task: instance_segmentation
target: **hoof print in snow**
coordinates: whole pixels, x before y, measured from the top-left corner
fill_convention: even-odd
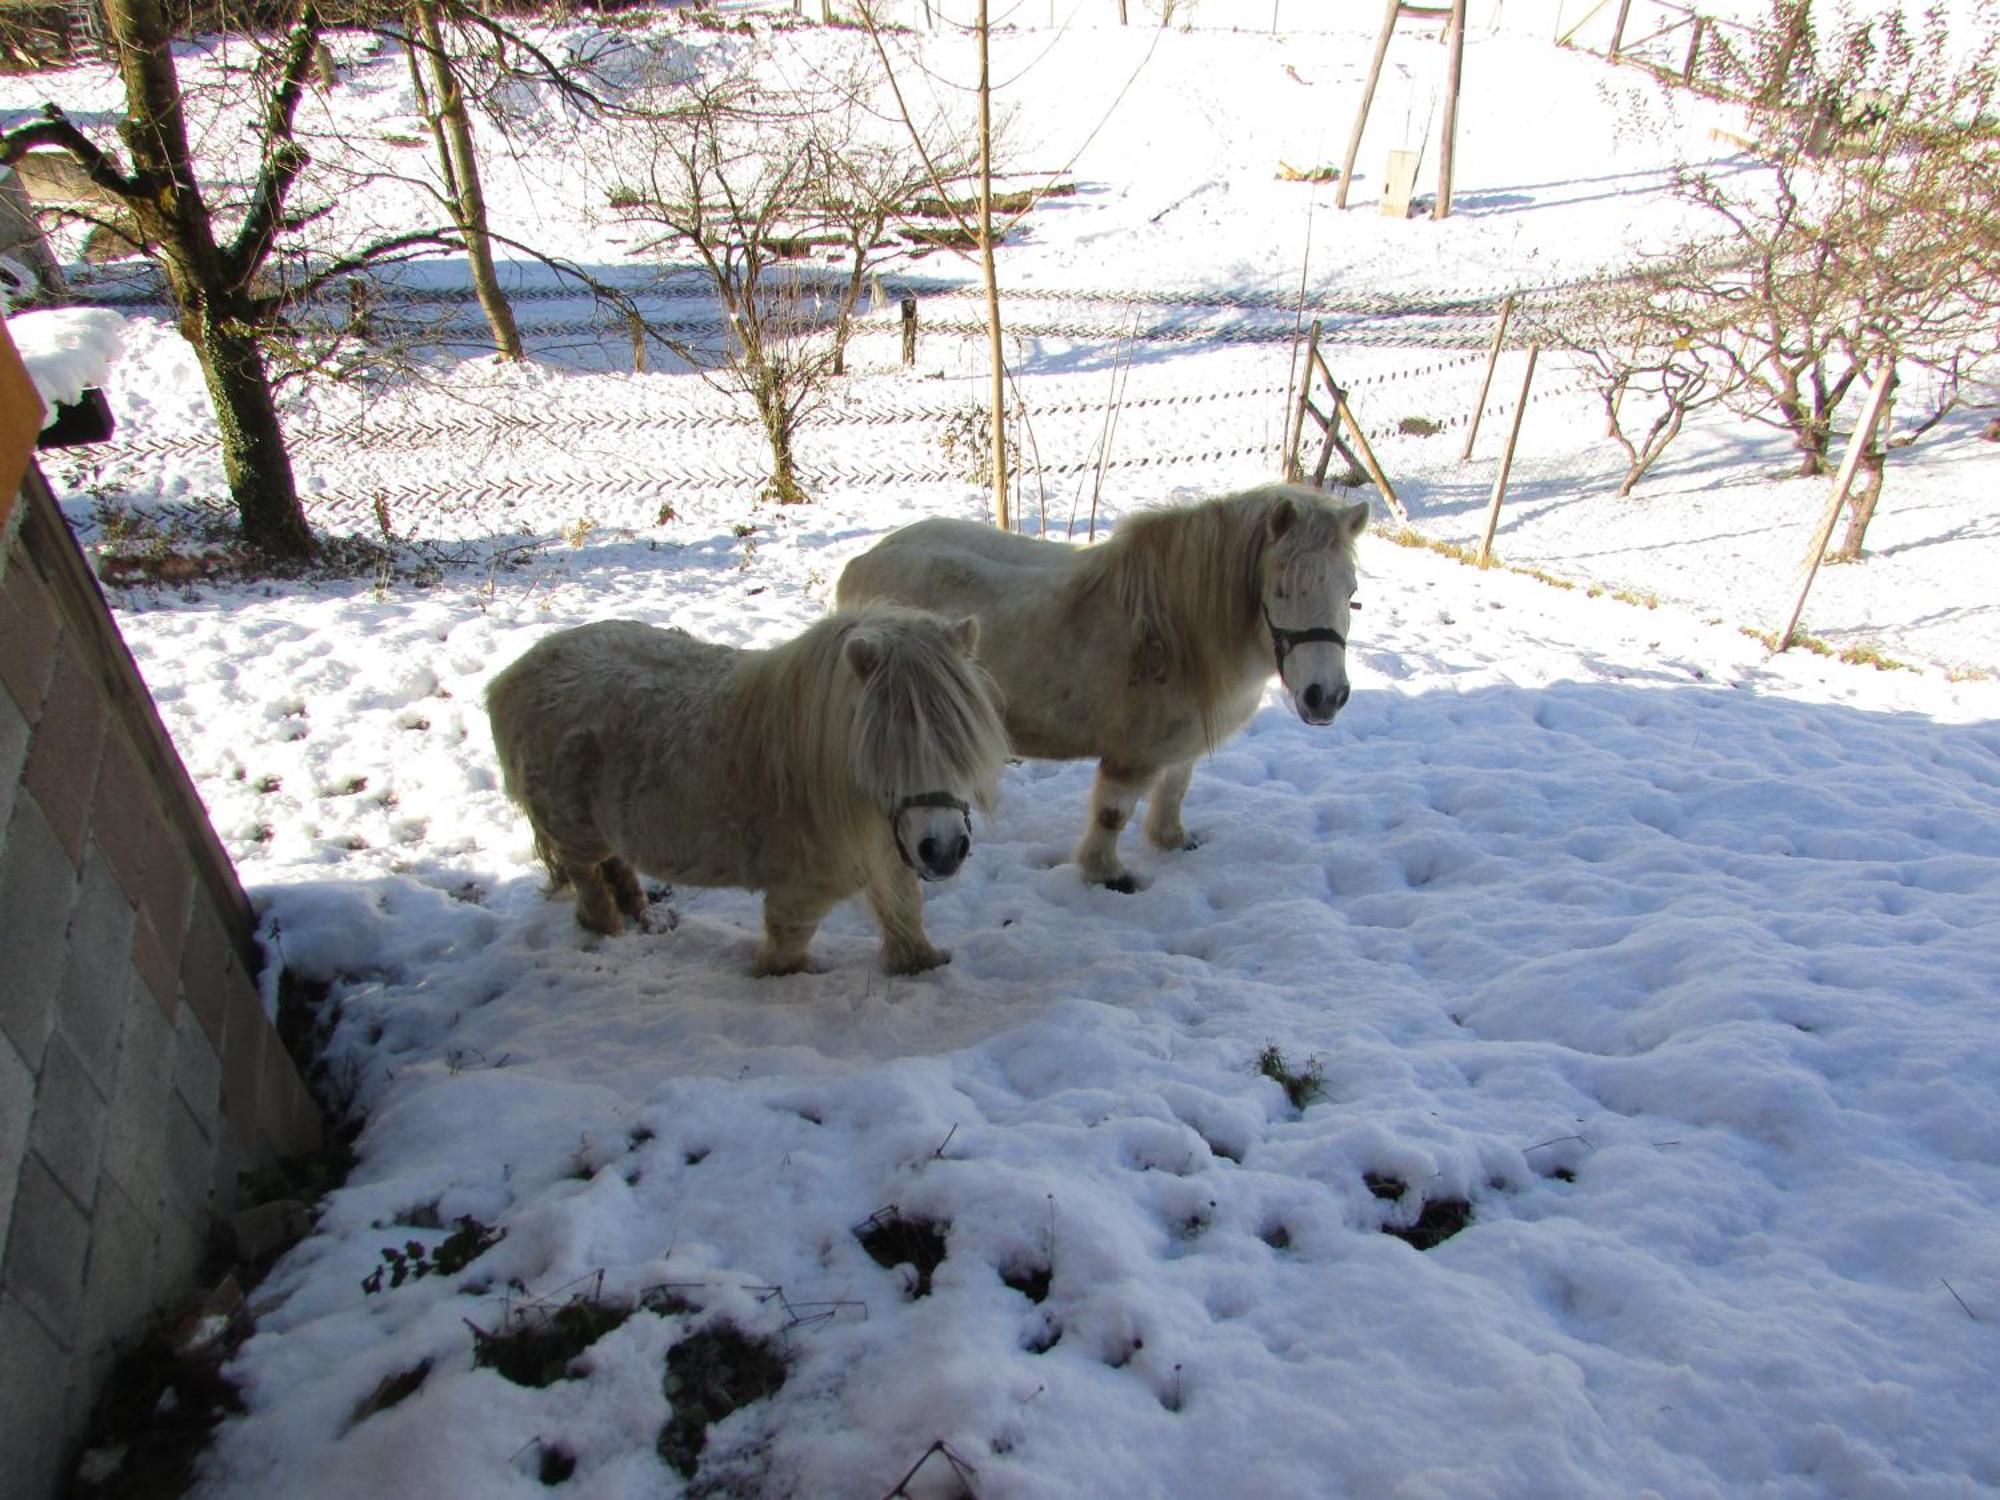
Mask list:
[[[1260,1239],[1275,1251],[1288,1251],[1292,1244],[1292,1236],[1287,1226],[1282,1223],[1275,1223],[1260,1232]]]
[[[358,1425],[369,1417],[398,1404],[420,1389],[432,1367],[432,1359],[426,1358],[413,1367],[388,1374],[357,1404],[348,1424],[350,1428]]]
[[[513,1309],[501,1331],[492,1334],[473,1325],[475,1366],[491,1368],[513,1383],[541,1389],[575,1375],[574,1362],[586,1349],[626,1321],[632,1309],[581,1296],[553,1309],[533,1306]]]
[[[668,1351],[664,1390],[672,1410],[657,1439],[656,1448],[661,1458],[685,1479],[694,1476],[709,1427],[747,1404],[775,1394],[785,1382],[785,1364],[771,1341],[745,1335],[732,1324],[721,1321],[678,1342]]]
[[[886,1270],[908,1264],[915,1271],[914,1282],[907,1289],[912,1300],[930,1294],[933,1272],[945,1259],[949,1223],[920,1218],[905,1218],[893,1206],[877,1212],[853,1230],[863,1249]]]
[[[1472,1207],[1465,1199],[1435,1199],[1424,1204],[1415,1222],[1406,1226],[1385,1224],[1382,1231],[1403,1240],[1419,1250],[1428,1250],[1457,1234],[1473,1221]]]
[[[1048,1266],[1025,1266],[1002,1272],[1001,1279],[1005,1285],[1026,1297],[1033,1303],[1039,1304],[1045,1300],[1050,1290],[1052,1272]]]
[[[1029,1354],[1040,1355],[1047,1353],[1062,1341],[1063,1328],[1052,1320],[1046,1320],[1023,1339],[1021,1348]]]
[[[1363,1181],[1375,1198],[1388,1201],[1399,1201],[1407,1190],[1407,1184],[1401,1179],[1388,1175],[1369,1172],[1363,1174]]]
[[[1116,1345],[1103,1356],[1103,1361],[1110,1369],[1123,1369],[1130,1363],[1134,1356],[1144,1348],[1144,1338],[1135,1334],[1127,1341]]]
[[[545,1486],[552,1487],[565,1483],[574,1475],[577,1465],[577,1460],[573,1452],[560,1444],[546,1444],[538,1442],[536,1446],[537,1452],[536,1477]]]

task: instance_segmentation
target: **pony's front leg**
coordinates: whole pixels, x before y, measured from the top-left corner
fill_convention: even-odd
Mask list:
[[[1168,851],[1193,849],[1196,844],[1186,831],[1181,818],[1181,806],[1190,781],[1194,762],[1190,760],[1170,766],[1162,772],[1147,795],[1148,808],[1144,824],[1145,836],[1155,848]]]
[[[818,892],[776,888],[767,890],[764,903],[765,937],[754,962],[753,971],[758,977],[814,971],[806,952],[812,937],[833,903]]]
[[[897,864],[877,867],[866,888],[866,896],[882,934],[884,968],[891,974],[916,974],[949,963],[951,954],[930,944],[923,925],[923,904],[920,881],[913,871]]]
[[[1151,778],[1150,773],[1131,773],[1100,762],[1090,799],[1088,823],[1074,854],[1085,880],[1129,895],[1142,888],[1142,883],[1124,867],[1117,854],[1117,841]]]

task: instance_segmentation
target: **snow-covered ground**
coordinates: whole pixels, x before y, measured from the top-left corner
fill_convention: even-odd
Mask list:
[[[1968,420],[1897,463],[1865,563],[1822,573],[1806,626],[1922,667],[1886,673],[1756,643],[1782,616],[1824,485],[1788,480],[1770,439],[1706,423],[1625,503],[1591,398],[1545,363],[1500,533],[1504,559],[1659,602],[1657,608],[1364,538],[1350,704],[1329,729],[1303,725],[1277,696],[1195,775],[1189,854],[1129,853],[1152,886],[1134,897],[1083,887],[1070,863],[1091,768],[1022,763],[959,877],[931,891],[925,920],[954,962],[919,979],[885,979],[865,914],[838,910],[816,943],[823,974],[755,981],[756,896],[677,888],[650,933],[594,939],[544,894],[524,823],[501,795],[480,696],[491,675],[552,628],[633,617],[746,646],[782,640],[826,609],[843,561],[916,514],[983,514],[985,494],[938,471],[940,415],[979,400],[977,345],[940,332],[904,373],[888,306],[839,402],[801,443],[815,504],[757,507],[754,434],[687,375],[629,375],[572,336],[525,371],[465,358],[417,387],[301,398],[288,415],[318,519],[432,542],[452,557],[438,578],[114,588],[121,623],[287,968],[332,985],[331,1066],[369,1116],[355,1173],[257,1291],[258,1327],[232,1366],[247,1401],[202,1462],[204,1496],[533,1495],[569,1460],[568,1493],[884,1496],[920,1461],[913,1496],[1975,1496],[2000,1488],[2000,1006],[2000,682],[1944,669],[2000,665],[1994,450]],[[1044,28],[1030,5],[1000,47],[1033,158],[1079,183],[1002,256],[1016,355],[1046,475],[1019,503],[1058,530],[1089,513],[1088,475],[1118,365],[1110,327],[1172,294],[1199,320],[1284,319],[1302,271],[1319,299],[1503,292],[1574,276],[1669,223],[1660,174],[1719,122],[1633,73],[1552,49],[1543,9],[1472,28],[1454,217],[1395,222],[1274,173],[1339,157],[1377,22],[1271,36],[1267,7],[1203,3],[1197,29]],[[1268,476],[1283,420],[1286,345],[1183,338],[1142,344],[1125,387],[1099,518]],[[1421,533],[1475,537],[1522,356],[1507,355],[1473,461],[1457,461],[1464,430],[1397,436],[1403,417],[1460,422],[1476,396],[1486,325],[1467,348],[1336,343],[1334,358]],[[44,463],[79,524],[219,493],[198,380],[170,330],[136,314],[109,379],[119,439]],[[685,1483],[656,1442],[701,1384],[668,1352],[725,1322],[782,1353],[784,1383],[716,1424]],[[474,1331],[547,1316],[583,1291],[642,1308],[541,1390],[473,1365]],[[548,172],[497,166],[488,184],[503,215],[604,267],[624,253]],[[1438,49],[1399,40],[1361,162],[1423,133]],[[506,1236],[459,1272],[364,1290],[385,1249],[436,1248],[467,1215]],[[376,122],[410,118],[401,60],[348,40],[340,105]],[[1448,1221],[1461,1203],[1470,1223],[1425,1251],[1382,1229]],[[1257,1066],[1268,1048],[1319,1085],[1296,1102]],[[361,1416],[380,1382],[430,1361],[414,1394]],[[903,274],[962,282],[969,268],[938,259]],[[882,1267],[864,1236],[930,1263]]]

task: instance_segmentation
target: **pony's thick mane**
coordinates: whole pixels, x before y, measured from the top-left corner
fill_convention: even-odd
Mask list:
[[[1319,492],[1292,486],[1272,485],[1188,506],[1141,509],[1124,517],[1109,540],[1084,552],[1076,584],[1078,603],[1100,591],[1110,594],[1122,616],[1131,621],[1135,670],[1156,650],[1160,670],[1186,687],[1204,724],[1212,732],[1215,711],[1239,682],[1242,649],[1258,623],[1261,563],[1269,541],[1268,518],[1275,507],[1288,501],[1301,511],[1295,525],[1324,528],[1326,545],[1352,552],[1353,537],[1334,522]]]
[[[768,788],[796,812],[854,813],[857,791],[872,811],[880,811],[898,795],[912,791],[963,788],[990,810],[1007,752],[1005,732],[993,702],[997,694],[981,669],[955,649],[942,621],[921,612],[884,604],[831,614],[789,642],[757,654],[737,671],[734,751],[746,768],[760,768]],[[879,650],[877,664],[864,680],[844,661],[845,644],[858,632],[866,633]]]

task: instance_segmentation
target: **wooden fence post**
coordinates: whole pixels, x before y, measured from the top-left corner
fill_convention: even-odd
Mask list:
[[[1835,524],[1856,476],[1861,459],[1868,447],[1888,389],[1893,360],[1885,360],[1877,367],[1873,386],[1865,399],[1861,416],[1851,437],[1836,479],[1827,510],[1815,531],[1797,596],[1783,627],[1775,637],[1773,652],[1782,652],[1788,648]]]
[[[1345,208],[1363,133],[1379,78],[1401,8],[1401,0],[1387,0],[1385,15],[1344,158],[1336,198],[1336,208]]]
[[[1682,81],[1684,85],[1691,85],[1695,74],[1705,27],[1707,23],[1706,18],[1696,15],[1693,20],[1691,39],[1682,73]]]
[[[1435,222],[1449,217],[1452,204],[1456,128],[1459,96],[1463,70],[1463,57],[1467,7],[1466,0],[1453,0],[1448,26],[1450,31],[1440,158],[1439,189],[1432,216]]]
[[[1620,0],[1620,6],[1618,11],[1608,54],[1609,60],[1616,64],[1620,59],[1620,51],[1631,4],[1631,0]]]
[[[901,300],[902,363],[906,366],[914,366],[916,355],[917,325],[917,299],[912,295],[906,295]]]
[[[1521,426],[1529,396],[1539,349],[1539,343],[1531,343],[1519,398],[1501,458],[1490,500],[1486,523],[1477,556],[1478,565],[1483,568],[1490,565],[1492,544]]]
[[[1513,294],[1509,294],[1504,300],[1498,325],[1494,334],[1479,393],[1470,420],[1468,433],[1461,455],[1461,463],[1470,459],[1502,345],[1515,301]]]

